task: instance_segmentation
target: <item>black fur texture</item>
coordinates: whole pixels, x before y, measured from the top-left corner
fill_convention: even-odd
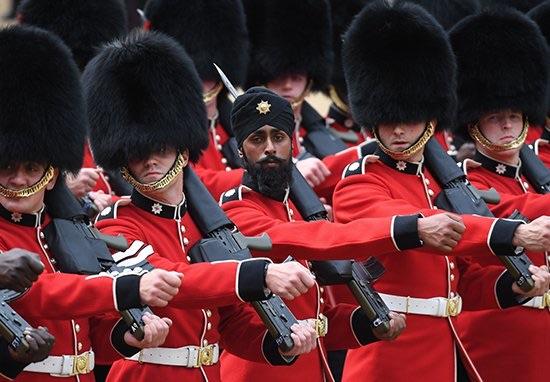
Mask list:
[[[435,17],[438,22],[442,25],[445,30],[449,30],[458,22],[467,16],[480,12],[481,6],[479,0],[397,0],[400,2],[406,1],[417,4],[423,7],[431,14]]]

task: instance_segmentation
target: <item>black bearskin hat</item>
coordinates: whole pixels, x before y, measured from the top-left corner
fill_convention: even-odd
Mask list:
[[[550,55],[550,0],[547,1],[532,9],[527,15],[532,19],[538,24],[539,28],[546,39]],[[547,114],[550,115],[550,94],[548,94],[548,105]],[[550,86],[550,80],[549,82],[549,88]]]
[[[126,166],[130,158],[142,158],[155,151],[168,146],[181,150],[188,149],[191,161],[196,161],[202,150],[208,146],[207,121],[200,80],[191,60],[183,48],[174,39],[157,32],[135,31],[124,39],[111,42],[90,62],[83,74],[83,81],[90,123],[90,140],[96,162],[107,169],[115,169]]]
[[[433,15],[438,22],[442,25],[445,30],[451,29],[457,22],[470,15],[477,13],[482,9],[479,0],[398,0],[401,2],[406,1],[417,4],[425,8],[429,13]]]
[[[0,99],[0,164],[5,165],[11,162],[31,161],[48,164],[60,169],[75,172],[81,167],[87,127],[86,110],[79,78],[80,74],[68,48],[58,37],[48,32],[37,28],[25,26],[13,26],[0,31]]]
[[[248,74],[247,87],[258,85],[263,85],[281,75],[299,73],[305,73],[312,81],[312,91],[325,90],[329,82],[333,58],[331,43],[331,25],[328,2],[324,0],[243,0],[251,43],[251,56]]]
[[[159,31],[175,38],[185,49],[193,61],[201,79],[220,82],[219,75],[215,69],[213,63],[218,65],[235,85],[242,85],[245,79],[249,53],[248,32],[243,7],[240,0],[149,0],[145,8],[146,22],[146,28]]]
[[[543,0],[486,0],[485,3],[490,6],[499,6],[499,5],[511,7],[516,9],[524,13],[528,12],[533,8],[540,4]]]
[[[373,0],[330,0],[331,9],[332,31],[333,40],[332,41],[334,53],[334,57],[331,81],[330,85],[334,86],[340,96],[347,96],[347,86],[346,86],[342,64],[341,54],[343,38],[352,21],[354,16],[359,13],[359,12],[367,2]]]
[[[354,119],[361,125],[372,128],[382,123],[417,122],[437,119],[439,128],[447,128],[452,123],[456,106],[456,63],[446,34],[440,25],[425,9],[417,5],[405,3],[392,6],[383,1],[377,1],[366,6],[354,20],[344,39],[343,54],[344,71],[348,88],[348,95]]]
[[[82,71],[86,65],[93,57],[101,45],[109,41],[124,35],[127,29],[127,23],[125,6],[121,0],[24,0],[20,5],[17,10],[20,23],[36,26],[53,32],[60,36],[65,43],[69,46],[79,67]]]
[[[457,58],[458,70],[458,96],[459,100],[457,129],[463,128],[468,124],[475,122],[486,112],[510,108],[520,110],[526,114],[530,122],[538,123],[544,120],[546,113],[546,105],[549,74],[549,66],[547,44],[536,24],[525,15],[511,8],[501,7],[502,8],[487,9],[477,15],[468,17],[457,24],[450,32],[450,40]]]

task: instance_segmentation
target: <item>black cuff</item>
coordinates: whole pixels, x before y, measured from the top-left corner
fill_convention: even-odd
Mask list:
[[[523,223],[520,221],[514,220],[498,219],[494,225],[489,240],[489,245],[493,253],[499,256],[518,256],[515,252],[515,248],[512,244],[515,232],[518,226]]]
[[[281,355],[279,351],[277,343],[268,332],[264,337],[262,345],[262,351],[264,356],[268,363],[274,366],[289,366],[293,364],[298,358],[297,356],[293,356],[289,357]]]
[[[115,277],[115,299],[116,297],[115,305],[118,311],[126,310],[132,308],[141,308],[142,306],[139,289],[141,276],[136,274],[130,274],[126,275]]]
[[[400,251],[404,250],[417,248],[422,246],[422,243],[419,237],[418,230],[418,220],[422,215],[407,215],[405,216],[395,216],[393,223],[393,232],[391,233],[394,240],[395,244]]]
[[[495,290],[497,299],[500,306],[503,309],[521,305],[530,299],[526,299],[523,301],[519,302],[520,295],[516,294],[512,289],[512,286],[515,281],[510,273],[506,270],[499,278],[496,283]]]
[[[8,344],[2,339],[0,346],[0,373],[10,379],[15,379],[23,370],[27,365],[16,361],[11,358],[11,354],[9,353]]]
[[[264,287],[264,268],[267,261],[262,259],[252,260],[244,261],[239,264],[238,277],[238,287],[237,294],[243,301],[251,302],[249,301],[259,301],[267,299],[269,295]]]
[[[380,340],[374,335],[372,328],[366,315],[362,309],[358,308],[353,312],[351,321],[352,329],[356,337],[361,345],[366,345]]]
[[[124,321],[125,320],[119,320],[111,332],[111,343],[114,349],[118,352],[125,357],[130,357],[139,352],[141,349],[133,347],[127,344],[124,340],[124,334],[130,329]]]

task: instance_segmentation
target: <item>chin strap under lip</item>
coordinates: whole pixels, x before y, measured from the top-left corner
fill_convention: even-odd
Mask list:
[[[419,152],[426,144],[433,135],[435,131],[435,123],[431,121],[427,123],[427,124],[422,135],[418,139],[417,141],[408,148],[403,151],[395,151],[391,150],[385,146],[381,141],[378,136],[377,130],[375,127],[373,130],[374,135],[379,144],[380,149],[393,158],[397,160],[405,160]]]

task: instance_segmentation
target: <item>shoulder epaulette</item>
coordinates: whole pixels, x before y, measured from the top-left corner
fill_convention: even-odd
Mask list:
[[[131,198],[129,197],[123,196],[125,197],[122,197],[111,206],[109,206],[102,210],[97,216],[95,222],[101,221],[101,220],[117,218],[117,212],[119,207],[122,207],[127,205],[131,203]]]
[[[373,163],[378,161],[379,157],[376,155],[368,155],[353,162],[352,162],[345,167],[342,175],[342,179],[350,176],[357,175],[365,174],[367,170],[366,168],[368,163]]]
[[[468,158],[463,161],[464,162],[459,163],[459,167],[461,165],[463,171],[465,175],[468,175],[468,169],[470,169],[477,168],[481,166],[481,163],[469,158]]]
[[[244,191],[248,190],[248,187],[241,185],[240,186],[230,189],[222,194],[220,197],[219,204],[220,206],[224,204],[225,203],[232,201],[242,200],[242,196],[243,192]]]

